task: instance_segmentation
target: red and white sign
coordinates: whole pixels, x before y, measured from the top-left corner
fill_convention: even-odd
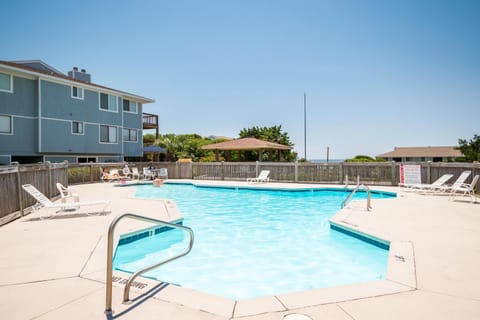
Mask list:
[[[400,184],[420,184],[421,182],[421,165],[412,165],[400,164]]]

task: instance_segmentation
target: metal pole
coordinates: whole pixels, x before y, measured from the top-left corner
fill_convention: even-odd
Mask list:
[[[329,148],[327,145],[327,152],[326,161],[328,164],[329,160]]]
[[[304,91],[304,159],[306,162],[307,158],[307,149],[306,144],[307,146],[306,137],[306,131],[307,133],[306,124],[306,94]]]

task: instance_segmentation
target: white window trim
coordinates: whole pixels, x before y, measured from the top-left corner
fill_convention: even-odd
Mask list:
[[[118,113],[118,100],[119,96],[109,94],[105,93],[102,94],[106,94],[108,96],[114,96],[116,98],[117,104],[116,102],[116,107],[117,107],[115,111],[109,109],[105,109],[101,108],[101,96],[102,92],[99,92],[98,95],[98,102],[99,110],[101,111],[114,113]],[[109,99],[106,100],[109,101]],[[123,109],[123,106],[122,107]]]
[[[123,128],[122,131],[122,138],[123,142],[130,143],[138,143],[138,129],[132,128]],[[123,130],[135,130],[137,133],[136,140],[123,140]]]
[[[0,116],[5,116],[10,118],[10,132],[0,132],[0,135],[12,135],[14,134],[13,117],[12,115],[6,114],[0,114]]]
[[[134,114],[138,114],[138,104],[139,104],[138,102],[127,99],[122,99],[122,111],[126,113]],[[135,102],[137,107],[136,106],[136,110],[135,112],[129,111],[127,111],[123,110],[123,102],[126,100],[130,102],[128,103]]]
[[[82,121],[71,121],[71,134],[74,135],[85,135],[85,123]],[[74,122],[81,123],[82,125],[83,130],[82,133],[75,133],[73,130],[73,124]]]
[[[76,86],[71,86],[71,96],[73,99],[84,100],[84,89],[80,87]],[[77,94],[79,89],[83,90],[82,91],[82,93],[81,97],[74,96],[73,93],[73,88],[76,87],[77,89]]]
[[[1,73],[8,75],[10,78],[10,90],[0,89],[0,92],[13,93],[14,88],[13,87],[13,75],[11,74],[6,73],[2,72]]]
[[[118,146],[119,142],[118,131],[118,126],[105,124],[100,124],[98,128],[99,136],[99,144],[115,145],[117,144]],[[117,137],[116,142],[102,142],[101,139],[101,126],[114,127],[116,128]]]

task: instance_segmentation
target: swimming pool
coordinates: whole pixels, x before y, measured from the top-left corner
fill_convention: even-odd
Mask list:
[[[341,203],[349,193],[342,190],[318,190],[286,191],[199,187],[190,185],[167,184],[160,188],[154,188],[150,185],[137,187],[136,196],[144,198],[165,198],[174,200],[184,215],[183,224],[192,228],[195,233],[195,244],[190,254],[180,259],[149,272],[145,275],[163,281],[234,299],[243,299],[373,280],[384,279],[389,250],[365,242],[340,232],[330,229],[328,219],[339,210]],[[178,230],[171,230],[132,242],[118,245],[114,259],[114,268],[132,272],[179,252],[186,247],[187,236]],[[372,193],[373,198],[392,197],[389,193]],[[358,193],[355,198],[365,197],[364,193]]]

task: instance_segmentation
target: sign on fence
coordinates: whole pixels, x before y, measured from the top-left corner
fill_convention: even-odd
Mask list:
[[[421,165],[409,165],[401,164],[400,167],[400,184],[420,184],[421,182]]]

